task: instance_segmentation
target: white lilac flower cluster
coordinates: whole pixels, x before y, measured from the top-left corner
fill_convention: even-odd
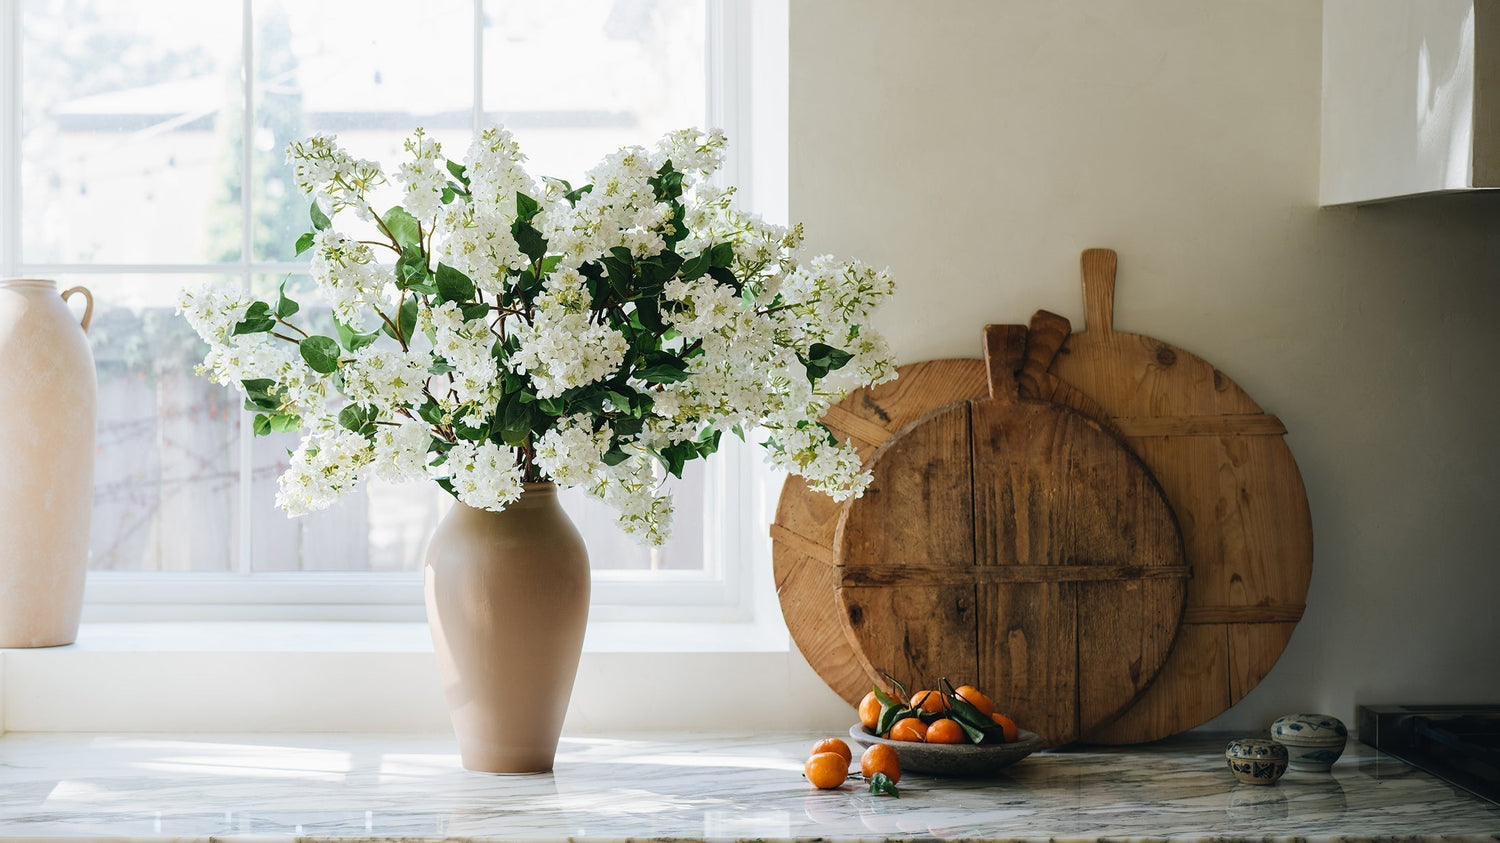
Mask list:
[[[511,133],[495,126],[477,134],[462,161],[447,160],[439,143],[418,129],[406,142],[406,156],[390,180],[402,189],[400,204],[381,214],[371,204],[373,191],[388,180],[378,164],[354,157],[324,134],[293,143],[287,150],[300,188],[314,199],[299,250],[309,251],[320,307],[303,309],[284,288],[266,302],[228,285],[183,292],[179,309],[209,347],[201,371],[219,383],[238,387],[256,411],[255,432],[304,431],[279,485],[277,505],[294,515],[323,509],[366,480],[434,480],[468,506],[501,511],[533,481],[580,488],[617,509],[622,529],[654,545],[667,539],[674,509],[663,479],[716,449],[723,434],[760,430],[771,462],[837,499],[860,494],[871,479],[850,443],[837,441],[819,419],[850,389],[894,378],[895,365],[884,339],[869,325],[873,311],[893,290],[888,274],[830,257],[802,258],[802,229],[774,226],[733,207],[733,192],[707,183],[722,159],[723,134],[682,129],[649,148],[627,147],[605,157],[581,186],[529,174]],[[333,228],[347,210],[360,233]]]

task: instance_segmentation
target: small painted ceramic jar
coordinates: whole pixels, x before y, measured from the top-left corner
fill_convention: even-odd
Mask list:
[[[1286,747],[1289,755],[1289,764],[1294,770],[1328,771],[1344,750],[1348,736],[1346,726],[1335,717],[1319,714],[1291,714],[1277,719],[1272,726],[1272,736],[1275,741]]]
[[[1260,738],[1245,738],[1230,742],[1225,751],[1226,764],[1240,782],[1252,784],[1273,784],[1287,771],[1288,753],[1286,748],[1272,740]]]

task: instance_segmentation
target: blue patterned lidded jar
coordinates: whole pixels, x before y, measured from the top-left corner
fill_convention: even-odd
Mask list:
[[[1274,784],[1285,773],[1288,763],[1288,753],[1286,748],[1275,741],[1261,738],[1245,738],[1230,742],[1225,751],[1226,764],[1240,782],[1252,784]]]
[[[1321,714],[1290,714],[1277,719],[1271,729],[1273,739],[1288,749],[1290,766],[1295,770],[1328,771],[1344,750],[1348,737],[1347,727],[1337,717]]]

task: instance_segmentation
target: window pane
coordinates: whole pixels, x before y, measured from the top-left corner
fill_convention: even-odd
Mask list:
[[[607,153],[627,144],[650,145],[669,129],[705,125],[705,0],[563,0],[545,4],[515,0],[486,0],[484,7],[484,104],[486,121],[502,123],[512,130],[528,158],[530,172],[577,181]]]
[[[461,158],[473,131],[473,5],[471,0],[429,0],[418,8],[402,0],[339,0],[305,3],[259,0],[253,4],[256,32],[256,170],[253,192],[255,225],[254,252],[257,259],[290,259],[297,236],[309,229],[308,202],[298,192],[283,153],[288,142],[318,132],[333,133],[352,154],[380,162],[391,175],[403,157],[403,142],[418,125],[442,144],[449,158]],[[381,211],[400,202],[400,191],[389,184],[373,202]]]
[[[238,260],[240,253],[240,14],[238,4],[167,0],[148,3],[28,0],[23,5],[22,154],[23,230],[21,259],[30,262],[182,263]]]
[[[173,307],[177,292],[183,285],[204,283],[205,278],[186,276],[86,276],[59,279],[59,287],[83,284],[94,293],[96,308],[89,334],[98,375],[98,414],[91,570],[229,571],[237,567],[240,402],[235,394],[193,373],[207,349]]]

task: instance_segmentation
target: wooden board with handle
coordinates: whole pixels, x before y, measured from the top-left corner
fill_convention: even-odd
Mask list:
[[[1140,694],[1166,658],[1180,618],[1187,572],[1175,517],[1155,481],[1129,448],[1095,421],[1059,405],[1020,397],[1017,379],[1027,346],[1025,326],[991,326],[986,330],[989,397],[951,404],[909,425],[882,444],[866,463],[875,477],[865,495],[844,504],[834,539],[843,624],[866,675],[874,679],[884,671],[930,688],[943,676],[991,688],[997,705],[1053,745],[1066,743],[1118,716]]]
[[[1282,652],[1301,612],[1312,563],[1310,516],[1295,463],[1281,438],[1285,429],[1220,372],[1198,358],[1157,340],[1113,331],[1113,284],[1117,257],[1109,250],[1088,250],[1082,260],[1089,330],[1069,338],[1067,320],[1042,311],[1033,318],[1020,380],[1022,394],[1068,405],[1107,423],[1128,441],[1163,485],[1177,513],[1195,577],[1189,581],[1183,622],[1173,649],[1154,683],[1120,718],[1086,737],[1112,743],[1145,742],[1187,730],[1229,709],[1264,677]],[[809,663],[842,698],[855,705],[873,684],[857,663],[856,647],[842,634],[831,543],[840,506],[792,478],[784,486],[772,534],[775,575],[788,628]],[[952,402],[978,398],[987,392],[982,360],[950,359],[902,366],[899,380],[850,394],[825,419],[844,437],[839,421],[863,431],[855,439],[867,457],[897,427]],[[1114,411],[1110,413],[1079,385],[1097,390]]]
[[[1228,709],[1270,672],[1302,613],[1311,574],[1312,534],[1309,509],[1297,465],[1283,438],[1286,429],[1223,373],[1199,357],[1155,338],[1113,330],[1113,310],[1118,256],[1110,249],[1089,249],[1081,257],[1086,329],[1067,338],[1048,371],[1062,386],[1045,397],[1070,405],[1076,395],[1088,396],[1087,412],[1100,412],[1127,439],[1164,488],[1181,525],[1188,561],[1196,574],[1188,585],[1187,606],[1174,650],[1152,686],[1117,720],[1084,736],[1087,740],[1104,743],[1136,743],[1160,739],[1197,726]]]

